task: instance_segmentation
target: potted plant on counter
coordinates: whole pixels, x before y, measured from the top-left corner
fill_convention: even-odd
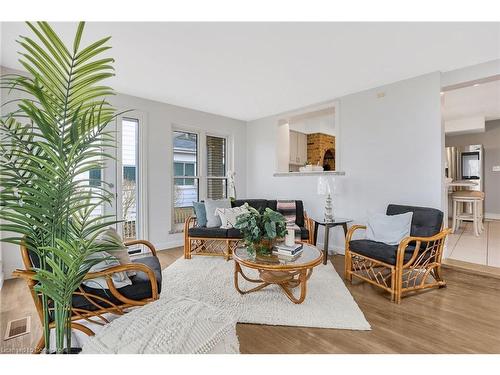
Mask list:
[[[249,252],[260,255],[266,255],[270,254],[276,240],[285,236],[286,232],[286,221],[283,215],[278,212],[274,211],[267,207],[262,213],[245,203],[246,212],[239,215],[235,224],[235,228],[239,229],[247,246]]]

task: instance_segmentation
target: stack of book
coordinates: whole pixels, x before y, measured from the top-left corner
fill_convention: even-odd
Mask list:
[[[281,243],[276,245],[275,245],[273,249],[273,254],[286,258],[297,258],[302,253],[303,249],[303,245],[299,243],[294,244],[293,246],[288,246],[284,244],[286,243]]]

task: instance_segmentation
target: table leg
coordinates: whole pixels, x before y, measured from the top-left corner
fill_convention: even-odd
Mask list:
[[[307,270],[301,270],[299,276],[300,294],[299,298],[296,298],[293,294],[290,288],[289,289],[287,285],[282,284],[278,284],[285,293],[290,300],[291,301],[296,304],[300,304],[305,300],[307,289],[307,284],[308,276],[311,276],[310,275]]]
[[[329,232],[330,226],[325,224],[324,246],[323,253],[323,264],[326,265],[327,263],[328,256],[329,238]]]
[[[261,280],[257,280],[248,278],[243,272],[239,263],[235,262],[234,277],[234,285],[236,290],[242,295],[260,290],[271,284],[263,281]],[[250,282],[257,283],[261,284],[249,290],[245,291],[241,290],[239,286],[238,280],[239,274],[246,280]]]
[[[347,228],[347,223],[343,223],[342,225],[345,237],[347,237],[348,227]]]
[[[342,223],[342,227],[344,232],[344,243],[345,241],[345,240],[347,237],[348,230],[347,223]]]
[[[319,223],[315,221],[314,224],[314,232],[313,243],[315,247],[317,244],[317,235],[319,227]]]

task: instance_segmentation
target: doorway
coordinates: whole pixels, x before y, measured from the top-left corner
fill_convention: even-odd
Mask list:
[[[453,212],[452,207],[453,196],[460,190],[473,190],[484,194],[484,199],[480,204],[482,209],[484,231],[475,231],[473,220],[464,220],[447,239],[447,258],[453,262],[491,267],[500,267],[500,79],[496,77],[492,79],[469,83],[456,88],[445,90],[441,93],[442,114],[445,130],[445,176],[448,199],[448,212],[449,226],[452,227]],[[470,204],[460,204],[459,208],[466,213],[472,213]]]
[[[115,215],[118,222],[116,229],[125,241],[148,238],[147,224],[147,190],[146,186],[147,176],[147,161],[144,146],[146,134],[144,115],[136,110],[124,116],[119,116],[111,128],[116,138],[116,148],[108,152],[116,158],[107,160],[103,178],[108,185],[108,189],[114,193],[115,197],[113,204],[105,206],[105,214]]]

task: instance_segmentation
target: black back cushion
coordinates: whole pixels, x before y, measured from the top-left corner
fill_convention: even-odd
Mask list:
[[[418,237],[430,237],[440,232],[443,220],[443,212],[434,208],[411,206],[390,204],[387,208],[386,215],[395,215],[409,212],[413,212],[410,235]]]
[[[260,211],[263,211],[267,206],[267,200],[261,199],[248,199],[246,200],[236,200],[232,202],[232,207],[238,207],[243,205],[247,203],[252,207]]]
[[[277,200],[268,200],[267,203],[267,207],[273,210],[273,211],[277,211]]]
[[[296,215],[296,223],[299,227],[303,227],[304,225],[304,212],[303,203],[301,200],[297,200],[295,201],[296,205],[296,211],[297,209]]]
[[[241,200],[236,200],[232,202],[232,207],[237,207],[241,206],[246,203],[247,203],[252,207],[260,211],[262,211],[267,207],[275,211],[277,210],[277,200],[250,199],[244,200],[246,199],[239,199]],[[296,224],[300,227],[304,227],[304,213],[303,202],[299,200],[296,201]]]

